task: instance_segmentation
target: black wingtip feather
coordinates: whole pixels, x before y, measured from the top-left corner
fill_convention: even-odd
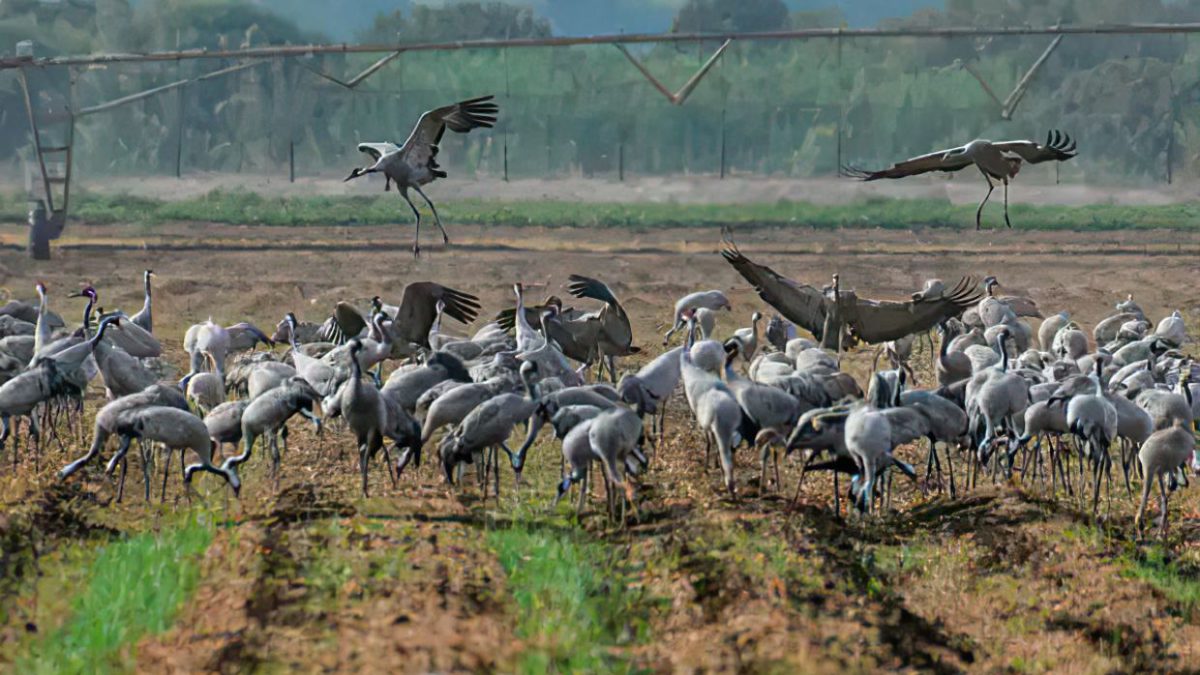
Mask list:
[[[852,178],[864,181],[870,181],[878,178],[878,172],[874,172],[848,165],[839,166],[839,175],[843,177]]]

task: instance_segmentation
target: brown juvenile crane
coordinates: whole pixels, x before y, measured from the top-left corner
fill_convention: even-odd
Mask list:
[[[879,171],[870,171],[849,167],[842,169],[845,175],[867,181],[885,178],[896,179],[934,171],[954,172],[975,164],[990,188],[976,210],[976,230],[980,229],[982,210],[994,190],[993,179],[1002,182],[1004,189],[1004,216],[1006,225],[1011,228],[1008,211],[1008,184],[1018,173],[1023,162],[1034,164],[1049,161],[1066,161],[1076,156],[1076,145],[1069,135],[1055,130],[1048,133],[1045,144],[1027,140],[996,142],[978,139],[959,147],[939,151],[906,160]]]
[[[401,146],[388,142],[358,144],[359,151],[369,154],[375,162],[368,167],[354,168],[345,181],[372,173],[382,172],[385,176],[385,192],[394,181],[399,193],[411,208],[416,220],[413,249],[414,256],[419,256],[419,233],[421,221],[420,213],[409,197],[408,190],[413,189],[421,196],[431,209],[435,222],[443,236],[444,244],[450,241],[434,205],[420,187],[446,175],[435,161],[439,151],[438,145],[447,127],[458,133],[466,133],[476,128],[492,128],[497,120],[498,106],[492,101],[494,96],[488,95],[433,109],[422,114],[405,143]]]

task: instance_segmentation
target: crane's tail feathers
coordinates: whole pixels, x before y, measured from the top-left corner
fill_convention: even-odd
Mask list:
[[[869,171],[849,165],[844,165],[839,168],[839,175],[843,177],[859,179],[865,181],[874,180],[881,177],[879,172]]]

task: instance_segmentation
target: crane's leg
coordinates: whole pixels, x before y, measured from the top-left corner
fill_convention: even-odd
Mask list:
[[[433,203],[418,186],[414,186],[414,188],[419,195],[423,198],[430,208],[434,217],[435,223],[443,235],[444,244],[449,244],[449,238],[440,220],[440,217]]]
[[[1013,229],[1009,218],[1008,205],[1008,193],[1009,181],[1007,177],[1003,179],[1004,205],[1004,217],[1006,225],[1009,229]]]
[[[981,173],[985,179],[989,187],[988,192],[978,205],[976,215],[976,229],[977,231],[981,229],[981,216],[983,208],[994,190],[994,185],[988,175],[980,169]]]
[[[419,233],[421,222],[421,217],[419,211],[415,206],[408,195],[407,188],[398,185],[398,191],[400,195],[410,207],[415,217],[415,229],[413,249],[414,257],[419,257]]]

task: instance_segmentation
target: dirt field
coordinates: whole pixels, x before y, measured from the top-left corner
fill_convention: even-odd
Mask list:
[[[640,517],[619,528],[602,518],[596,497],[579,523],[566,504],[550,509],[559,467],[557,443],[541,440],[519,493],[505,469],[501,497],[484,501],[473,481],[452,492],[429,463],[391,487],[381,470],[373,476],[373,497],[360,497],[351,437],[342,431],[315,438],[311,426],[294,420],[280,488],[272,487],[259,451],[244,468],[241,500],[229,498],[213,476],[197,479],[204,499],[189,506],[174,479],[163,502],[142,500],[140,461],[133,459],[123,503],[98,466],[59,486],[52,473],[90,440],[62,432],[67,452],[51,441],[39,458],[25,448],[0,454],[0,572],[0,663],[10,668],[71,615],[70,593],[91,548],[125,535],[175,526],[183,513],[200,513],[217,524],[190,595],[171,623],[122,648],[112,667],[146,672],[349,671],[429,672],[583,670],[681,672],[861,672],[877,670],[1104,673],[1200,669],[1200,532],[1195,485],[1172,498],[1172,534],[1165,545],[1134,540],[1132,499],[1116,486],[1098,524],[1077,498],[1050,494],[1034,482],[982,486],[956,500],[896,480],[892,512],[865,520],[834,515],[830,479],[809,478],[797,504],[790,503],[799,467],[785,463],[782,495],[758,486],[757,456],[738,454],[739,501],[723,498],[718,471],[703,467],[703,443],[677,400],[667,423],[668,438],[639,489]],[[141,269],[156,271],[155,321],[176,367],[186,363],[180,345],[185,326],[209,317],[226,324],[247,319],[267,329],[289,311],[319,322],[338,300],[398,299],[406,282],[430,279],[480,296],[487,316],[511,302],[510,283],[521,279],[534,296],[563,292],[568,273],[579,272],[609,281],[634,320],[637,342],[653,357],[675,297],[695,289],[720,288],[730,294],[735,310],[718,328],[724,336],[764,304],[716,253],[719,234],[711,230],[624,231],[451,228],[455,247],[429,246],[419,262],[408,253],[409,228],[264,228],[183,225],[166,228],[72,229],[50,263],[33,263],[15,250],[0,251],[0,285],[25,298],[38,278],[48,284],[54,308],[76,322],[83,304],[63,297],[87,281],[97,286],[105,309],[139,307]],[[863,296],[902,298],[929,278],[996,274],[1006,292],[1032,295],[1048,313],[1064,308],[1089,328],[1130,292],[1153,317],[1181,308],[1195,329],[1200,300],[1194,281],[1200,236],[1177,233],[817,232],[799,228],[735,233],[743,252],[798,280],[824,284],[835,270]],[[600,574],[580,605],[554,604],[525,570],[578,556],[581,577]],[[871,357],[867,350],[852,355],[848,369],[862,380]],[[0,228],[0,244],[21,242],[21,228]],[[86,403],[89,418],[103,401],[95,387]],[[930,382],[927,353],[920,355],[921,385]],[[914,463],[924,458],[924,448],[899,451]],[[20,563],[25,550],[37,551],[35,566]]]
[[[629,176],[624,182],[608,177],[515,178],[509,182],[489,175],[465,176],[453,170],[451,177],[438,183],[433,199],[474,199],[496,201],[543,199],[576,202],[713,204],[800,201],[824,205],[847,204],[856,200],[889,198],[945,200],[955,204],[975,204],[983,197],[984,185],[976,173],[923,176],[901,181],[862,182],[838,177],[797,178],[733,174],[722,180],[713,175]],[[79,182],[83,190],[112,194],[124,194],[161,200],[195,198],[216,190],[246,190],[267,196],[374,195],[382,191],[382,180],[374,177],[344,183],[346,172],[298,177],[295,184],[278,175],[191,173],[181,179],[159,176],[133,177],[83,177]],[[1066,181],[1056,184],[1053,168],[1027,167],[1011,189],[1014,204],[1077,206],[1103,204],[1151,206],[1192,202],[1200,198],[1200,188],[1188,181],[1140,186],[1107,186]]]

